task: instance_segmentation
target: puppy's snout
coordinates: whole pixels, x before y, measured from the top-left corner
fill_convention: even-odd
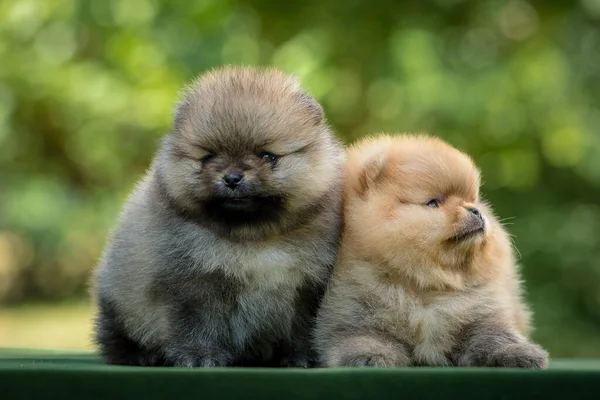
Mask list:
[[[472,207],[467,210],[472,214],[481,219],[483,219],[483,217],[481,213],[477,208]]]
[[[244,177],[243,173],[239,172],[227,172],[223,177],[223,182],[224,180],[226,186],[232,189],[236,188],[242,180]]]

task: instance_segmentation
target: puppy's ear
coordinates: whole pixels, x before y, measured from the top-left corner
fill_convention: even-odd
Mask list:
[[[324,112],[322,107],[318,101],[314,97],[309,94],[301,91],[296,93],[299,102],[302,109],[308,112],[309,122],[312,126],[316,126],[322,123],[324,119]]]
[[[358,170],[359,175],[355,189],[359,195],[363,195],[378,182],[383,174],[387,161],[387,153],[379,153],[372,156],[367,160],[359,172]]]

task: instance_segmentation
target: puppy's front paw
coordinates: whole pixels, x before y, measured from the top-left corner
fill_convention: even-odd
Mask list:
[[[398,342],[376,336],[377,335],[369,336],[364,335],[346,338],[333,348],[329,354],[328,360],[325,360],[324,364],[330,367],[404,367],[411,364],[411,360],[403,344]]]
[[[224,360],[220,360],[216,358],[210,357],[202,357],[184,356],[180,356],[173,362],[173,366],[177,367],[190,368],[204,368],[223,367],[227,365],[227,364]]]
[[[138,365],[143,366],[150,366],[148,367],[157,366],[164,366],[165,362],[162,356],[156,353],[152,353],[148,352],[148,353],[141,355],[138,361]]]
[[[394,357],[390,357],[383,354],[353,354],[342,357],[340,361],[341,366],[354,367],[372,367],[379,368],[404,366],[408,364],[408,360],[400,360]]]
[[[489,366],[495,367],[518,368],[543,369],[547,368],[549,360],[549,353],[537,345],[530,343],[516,343],[514,344],[510,344],[495,351],[490,357],[489,362]]]
[[[403,344],[373,335],[374,336],[359,336],[347,338],[334,347],[329,355],[329,360],[323,363],[332,367],[401,367],[411,365],[411,360]]]
[[[214,351],[197,351],[187,350],[183,351],[179,350],[169,351],[169,359],[174,367],[193,368],[201,368],[224,367],[230,363],[230,356],[224,352]]]

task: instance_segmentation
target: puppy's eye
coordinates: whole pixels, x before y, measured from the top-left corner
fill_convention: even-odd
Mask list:
[[[215,156],[211,154],[208,154],[206,155],[200,159],[203,164],[207,163],[211,161],[215,158]]]
[[[271,153],[267,152],[262,152],[258,154],[258,157],[270,163],[274,163],[277,159],[278,157],[275,155]]]
[[[424,204],[428,207],[432,207],[435,208],[439,207],[441,202],[437,199],[433,199]]]

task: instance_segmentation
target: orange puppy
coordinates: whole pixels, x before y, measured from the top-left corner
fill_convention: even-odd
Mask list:
[[[345,193],[345,227],[338,263],[318,317],[315,340],[323,366],[365,366],[384,367],[418,365],[441,366],[482,366],[546,368],[549,353],[527,339],[530,329],[530,311],[521,298],[521,283],[508,234],[479,196],[480,172],[469,157],[441,140],[427,136],[399,135],[366,139],[349,149]]]

